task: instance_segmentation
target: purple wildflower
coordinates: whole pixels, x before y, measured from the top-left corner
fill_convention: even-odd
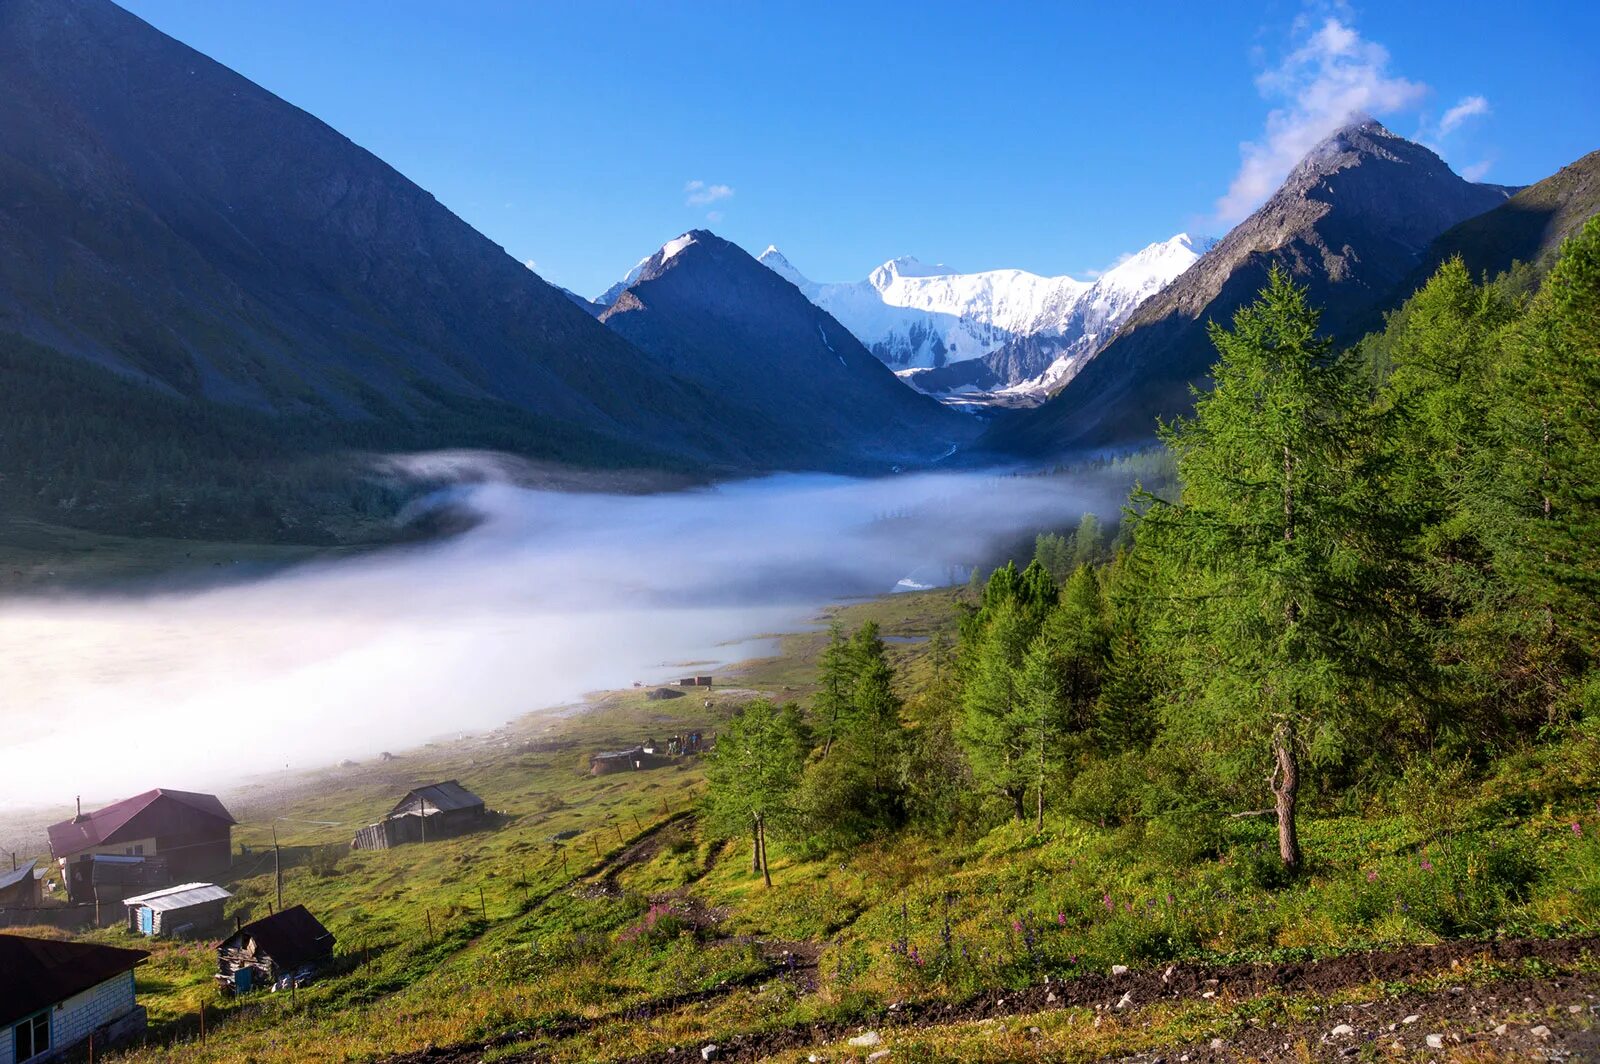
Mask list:
[[[1582,837],[1583,833],[1580,822],[1574,821],[1571,825],[1571,829],[1574,835],[1578,837]]]

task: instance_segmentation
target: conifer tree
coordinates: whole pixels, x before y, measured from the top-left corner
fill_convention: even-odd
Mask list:
[[[1194,415],[1162,430],[1177,458],[1182,487],[1178,506],[1151,508],[1139,527],[1141,546],[1168,554],[1175,580],[1162,624],[1177,645],[1178,670],[1166,720],[1176,738],[1210,750],[1226,761],[1265,761],[1278,824],[1280,859],[1291,870],[1302,863],[1296,820],[1304,753],[1331,759],[1348,738],[1353,688],[1373,681],[1372,655],[1389,633],[1369,567],[1385,548],[1370,541],[1385,528],[1372,509],[1379,494],[1363,476],[1366,395],[1352,360],[1338,357],[1317,331],[1319,315],[1285,273],[1275,268],[1258,300],[1235,314],[1231,331],[1212,323],[1211,337],[1219,352],[1212,391],[1198,398]]]
[[[751,834],[753,861],[768,887],[772,885],[766,847],[768,830],[784,830],[792,811],[792,800],[809,744],[797,704],[779,706],[763,698],[748,703],[726,728],[706,758],[708,787],[705,800],[708,821],[712,828],[729,836],[747,829]]]

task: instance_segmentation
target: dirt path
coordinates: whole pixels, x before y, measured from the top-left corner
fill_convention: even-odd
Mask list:
[[[1124,1064],[1207,1064],[1243,1060],[1339,1060],[1419,1053],[1485,1061],[1509,1055],[1559,1061],[1600,1060],[1600,973],[1552,974],[1547,977],[1512,977],[1476,986],[1458,986],[1430,992],[1408,991],[1372,1001],[1329,1008],[1312,1022],[1266,1019],[1244,1024],[1216,1040],[1126,1056]],[[1516,939],[1487,942],[1466,941],[1350,954],[1315,961],[1227,965],[1177,965],[1116,975],[1094,973],[1018,991],[993,991],[959,1002],[931,1000],[905,1003],[852,1023],[825,1023],[707,1039],[719,1045],[718,1061],[749,1061],[838,1041],[869,1027],[885,1032],[979,1022],[1072,1007],[1114,1008],[1127,997],[1126,1009],[1136,1010],[1157,1002],[1210,997],[1241,1002],[1273,990],[1285,995],[1326,995],[1377,981],[1390,984],[1448,973],[1456,965],[1472,961],[1536,961],[1559,967],[1600,957],[1600,937],[1566,939]],[[781,962],[770,969],[706,990],[656,998],[594,1018],[571,1017],[526,1027],[487,1042],[435,1048],[392,1058],[391,1064],[464,1064],[499,1046],[536,1036],[560,1041],[612,1022],[644,1021],[786,975]],[[675,1064],[699,1058],[698,1043],[627,1058],[625,1064]],[[501,1056],[502,1061],[531,1062],[548,1058],[547,1050]],[[1428,1035],[1438,1036],[1441,1049],[1430,1045]]]
[[[718,1060],[756,1060],[773,1054],[837,1041],[858,1033],[865,1026],[885,1030],[976,1022],[1075,1006],[1113,1008],[1127,996],[1127,1008],[1137,1009],[1157,1001],[1211,996],[1225,1000],[1244,1000],[1272,990],[1287,994],[1327,994],[1376,981],[1393,983],[1450,970],[1452,963],[1482,958],[1502,962],[1537,960],[1552,964],[1571,964],[1585,957],[1600,958],[1600,937],[1571,939],[1521,939],[1486,942],[1462,941],[1384,951],[1354,953],[1315,961],[1214,966],[1181,964],[1119,975],[1089,974],[1024,990],[987,993],[961,1002],[930,1001],[910,1002],[854,1023],[819,1024],[710,1039],[719,1045]],[[685,1047],[628,1058],[628,1064],[672,1064],[699,1047]],[[1228,1051],[1226,1044],[1213,1059],[1237,1060],[1245,1050]],[[1170,1064],[1177,1058],[1155,1053],[1138,1058],[1152,1063],[1160,1055]],[[1261,1035],[1263,1045],[1278,1037]],[[1474,1002],[1478,991],[1466,990]]]

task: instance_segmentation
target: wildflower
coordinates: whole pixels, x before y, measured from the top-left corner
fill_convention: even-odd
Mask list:
[[[1018,932],[1024,931],[1022,921],[1013,919],[1012,926],[1013,931]]]
[[[1169,907],[1175,903],[1174,895],[1169,892],[1166,896],[1166,902]]]
[[[1423,871],[1431,873],[1434,869],[1433,864],[1425,856],[1421,858],[1420,866]]]
[[[1571,825],[1571,829],[1574,835],[1581,838],[1583,834],[1580,822],[1574,821]]]
[[[1059,911],[1056,915],[1056,921],[1058,925],[1063,927],[1066,926],[1067,920],[1064,912]]]
[[[1114,903],[1109,893],[1103,894],[1103,903],[1107,911],[1110,912],[1114,911],[1115,907]]]
[[[1367,873],[1367,881],[1370,883],[1375,883],[1378,878],[1378,873],[1374,870]]]

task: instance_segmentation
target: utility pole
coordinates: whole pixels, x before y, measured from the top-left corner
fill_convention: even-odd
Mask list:
[[[282,911],[282,879],[280,850],[276,833],[275,821],[272,827],[272,836],[274,857],[277,911]]]
[[[426,820],[425,807],[425,800],[419,792],[418,799],[419,825],[420,836],[419,837],[421,843],[425,843],[426,839],[426,831],[425,824]]]

